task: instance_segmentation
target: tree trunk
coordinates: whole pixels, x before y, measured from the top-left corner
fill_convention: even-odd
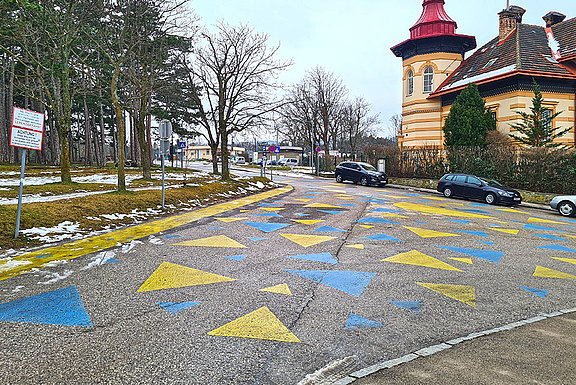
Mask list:
[[[12,58],[11,60],[10,73],[7,102],[7,122],[8,126],[7,129],[9,130],[12,123],[14,102],[14,90],[15,68],[15,60]],[[9,162],[15,159],[16,155],[15,148],[9,145],[10,148],[8,154],[8,160]],[[8,138],[11,136],[10,131],[8,131]]]
[[[219,170],[218,169],[217,157],[218,149],[218,143],[216,142],[210,142],[209,145],[211,149],[212,156],[212,160],[213,174],[218,174]]]
[[[124,164],[125,160],[125,122],[122,107],[119,101],[117,93],[117,84],[119,73],[119,67],[115,66],[114,72],[111,83],[111,90],[112,100],[115,112],[118,133],[117,148],[117,152],[118,156],[117,160],[118,168],[118,191],[121,192],[126,191],[125,174]]]
[[[220,145],[221,149],[221,157],[222,171],[221,178],[222,180],[226,180],[230,179],[229,167],[228,162],[228,158],[229,154],[227,145],[228,141],[228,134],[224,128],[221,133],[221,141]]]
[[[139,102],[139,107],[138,111],[135,111],[134,122],[135,120],[135,129],[137,137],[141,155],[141,159],[142,171],[143,179],[147,180],[151,180],[151,160],[149,152],[148,142],[146,136],[146,121],[148,101],[141,98]]]
[[[65,70],[60,79],[61,83],[61,110],[57,115],[57,122],[59,135],[60,151],[60,161],[61,179],[62,183],[67,184],[72,183],[70,169],[70,150],[69,145],[71,122],[71,103],[72,103],[70,91],[70,80]]]
[[[85,148],[84,154],[85,160],[85,164],[92,166],[93,165],[91,148],[92,146],[92,137],[90,121],[90,117],[89,113],[85,93],[83,98],[84,116],[84,120],[85,142]]]
[[[105,166],[106,164],[106,150],[105,137],[104,114],[102,100],[102,91],[103,90],[99,89],[99,98],[100,120],[100,142],[101,156],[99,164],[101,166]]]

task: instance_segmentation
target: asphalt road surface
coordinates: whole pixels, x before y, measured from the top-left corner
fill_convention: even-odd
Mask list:
[[[350,183],[336,184],[332,180],[281,176],[276,180],[293,186],[293,190],[271,198],[222,210],[218,213],[144,238],[135,237],[104,251],[61,262],[55,261],[42,268],[0,282],[0,383],[11,384],[295,384],[311,373],[347,356],[351,371],[431,345],[540,314],[576,306],[576,221],[536,209],[500,207],[389,188],[360,187]]]

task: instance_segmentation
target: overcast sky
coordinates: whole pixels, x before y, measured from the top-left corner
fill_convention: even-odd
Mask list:
[[[392,115],[401,113],[401,91],[402,61],[391,53],[391,47],[409,38],[409,29],[420,17],[422,10],[422,0],[192,0],[191,5],[204,24],[212,25],[222,20],[229,24],[247,24],[259,32],[267,33],[271,44],[281,43],[279,54],[282,58],[293,59],[294,64],[280,79],[287,84],[298,83],[308,70],[318,65],[340,77],[350,92],[350,97],[362,96],[372,105],[373,113],[378,113],[383,123],[380,135],[388,135],[388,120]],[[498,13],[506,7],[506,0],[446,0],[445,8],[449,16],[458,23],[457,33],[475,36],[479,47],[498,35]],[[542,16],[553,10],[566,14],[568,18],[576,17],[576,0],[512,0],[511,4],[521,6],[527,10],[523,22],[528,24],[545,25]]]

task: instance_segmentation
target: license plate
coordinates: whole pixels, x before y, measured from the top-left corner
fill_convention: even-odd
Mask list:
[[[517,201],[521,200],[521,198],[517,197],[515,197],[514,200]]]

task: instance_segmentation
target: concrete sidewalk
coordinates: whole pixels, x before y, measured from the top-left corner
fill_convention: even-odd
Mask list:
[[[420,357],[393,367],[380,370],[355,380],[350,377],[346,380],[336,382],[340,384],[351,383],[355,385],[384,384],[513,384],[523,385],[528,384],[565,385],[576,384],[576,312],[566,314],[546,319],[513,329],[479,337],[453,346],[430,356]],[[358,377],[363,374],[357,372]]]

